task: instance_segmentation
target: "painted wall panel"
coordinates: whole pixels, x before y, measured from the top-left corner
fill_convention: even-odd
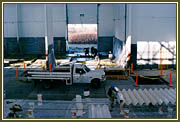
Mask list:
[[[44,23],[32,22],[30,23],[21,23],[20,26],[21,27],[19,31],[19,36],[22,37],[43,37],[44,35]]]
[[[113,37],[99,37],[98,44],[98,51],[100,52],[104,52],[108,53],[109,51],[113,51]]]
[[[66,8],[65,4],[54,4],[52,5],[53,21],[53,36],[56,37],[65,37],[66,27]]]
[[[17,33],[17,23],[16,18],[17,20],[16,15],[16,4],[5,4],[4,7],[4,36],[7,37],[16,37]]]
[[[115,25],[114,27],[115,29],[115,35],[113,49],[113,53],[116,57],[116,61],[119,66],[123,68],[127,67],[126,66],[127,61],[127,57],[131,50],[131,7],[129,7],[129,4],[119,4],[114,6]]]
[[[114,13],[113,4],[100,4],[99,7],[99,23],[98,28],[99,34],[98,47],[98,51],[100,52],[104,52],[108,53],[109,51],[113,51],[113,45],[114,29]]]
[[[174,4],[133,4],[132,7],[132,23],[131,21],[132,27],[132,42],[133,44],[137,44],[137,64],[140,65],[144,65],[165,64],[175,64],[176,56],[176,51],[175,53],[176,47],[176,5]]]
[[[133,4],[132,7],[132,42],[135,43],[140,40],[141,41],[147,41],[145,40],[152,41],[175,41],[176,39],[176,5],[174,4]]]
[[[28,56],[28,54],[32,55],[41,54],[45,54],[45,49],[44,38],[40,37],[34,38],[30,38],[26,37],[24,38],[20,38],[20,43],[22,51],[23,54],[27,54]]]
[[[13,37],[9,38],[11,37],[7,38],[4,38],[4,42],[5,46],[4,48],[5,52],[5,56],[10,55],[8,54],[13,55],[17,55],[18,53],[18,49],[17,38],[11,38]]]
[[[19,19],[19,36],[22,37],[40,37],[44,36],[44,8],[43,4],[20,4],[19,7],[19,13],[18,11],[19,16],[18,21]],[[69,23],[90,24],[96,24],[97,22],[97,5],[95,4],[90,4],[92,5],[86,4],[81,5],[77,4],[69,4],[68,7]],[[113,9],[113,5],[111,4],[107,4],[109,5],[102,4],[99,8],[99,20],[100,24],[99,29],[99,36],[114,36],[114,30]],[[52,7],[53,15],[52,13],[53,21],[53,32],[55,37],[64,37],[65,35],[66,23],[66,12],[65,5],[63,4],[53,4],[48,7]],[[5,8],[5,21],[8,25],[5,26],[5,36],[16,36],[16,31],[15,25],[11,25],[11,23],[16,24],[16,4],[7,4]],[[84,17],[80,17],[80,14],[84,14]],[[8,31],[13,30],[13,33]],[[12,29],[8,29],[8,28],[12,28]]]
[[[22,37],[43,37],[45,32],[44,31],[44,5],[42,4],[18,4],[19,8],[18,14],[19,16],[18,20],[19,26],[19,36]],[[63,37],[65,36],[66,28],[66,12],[65,5],[63,4],[47,4],[49,5],[47,6],[52,8],[52,12],[53,28],[53,36],[56,37]],[[4,36],[7,37],[16,37],[17,35],[17,25],[16,4],[5,4],[4,7],[5,7],[4,12]]]
[[[71,24],[96,24],[97,22],[97,5],[95,4],[68,4],[68,20],[69,18],[68,23]],[[79,15],[81,14],[82,16]]]
[[[18,17],[19,23],[19,36],[22,37],[43,37],[44,35],[44,6],[41,4],[20,4],[19,7],[19,19]]]
[[[4,36],[7,37],[16,37],[17,35],[17,23],[11,22],[13,23],[9,22],[11,23],[4,23]]]
[[[114,34],[115,32],[115,37],[119,39],[120,40],[124,41],[125,39],[125,4],[117,4],[115,5],[114,6],[114,16],[115,20],[114,18],[115,22],[115,26],[114,27],[115,31]]]
[[[113,4],[101,4],[99,7],[99,36],[114,36],[114,17]]]

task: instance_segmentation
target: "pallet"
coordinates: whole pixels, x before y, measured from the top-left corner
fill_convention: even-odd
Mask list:
[[[124,75],[106,75],[106,79],[108,80],[112,79],[121,80],[128,80],[128,76]]]
[[[162,69],[164,70],[168,69],[168,64],[162,64]],[[161,64],[158,64],[158,69],[161,70]]]

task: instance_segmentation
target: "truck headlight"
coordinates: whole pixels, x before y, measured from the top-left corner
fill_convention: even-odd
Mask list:
[[[105,75],[102,75],[102,79],[106,78],[105,77]]]

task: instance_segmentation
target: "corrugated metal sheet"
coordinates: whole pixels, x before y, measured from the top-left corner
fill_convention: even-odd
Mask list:
[[[127,93],[125,89],[123,89],[122,92],[123,95],[127,105],[128,105],[132,103],[130,99],[128,94]]]
[[[112,118],[108,107],[106,104],[91,104],[89,107],[89,118]]]
[[[162,99],[158,97],[152,89],[149,89],[150,94],[154,97],[159,105],[160,105],[164,102],[161,100]]]
[[[169,91],[173,93],[174,95],[176,93],[176,89],[170,89]]]
[[[164,102],[166,105],[170,103],[173,104],[177,103],[176,102],[176,96],[175,89],[170,88],[170,89],[165,88],[165,89],[160,88],[159,90],[157,89],[151,90],[153,89],[146,90],[148,89],[141,90],[143,89],[137,89],[139,90],[133,89],[134,90],[127,89],[129,90],[122,89],[120,92],[122,93],[125,100],[125,104],[129,105],[131,104],[135,105],[140,104],[140,105],[145,104],[147,105],[151,103],[154,105],[162,105]]]
[[[150,102],[150,101],[143,91],[141,90],[143,89],[139,89],[138,92],[145,102],[147,104],[151,103]]]
[[[173,104],[175,103],[175,100],[168,95],[161,87],[160,90],[163,96],[164,95],[169,101],[170,102]]]
[[[133,92],[132,92],[138,101],[138,102],[141,106],[144,102],[143,98],[140,96],[136,89],[134,89]]]
[[[127,92],[131,100],[133,105],[136,105],[138,102],[136,98],[130,89],[129,88]]]
[[[167,99],[162,97],[161,94],[160,95],[157,89],[154,90],[154,95],[155,95],[159,102],[159,104],[162,104],[164,102],[165,104],[169,104],[168,103]]]
[[[168,95],[172,97],[174,99],[176,99],[176,94],[173,93],[169,90],[168,89],[164,89]]]
[[[144,92],[146,95],[150,100],[153,105],[155,105],[157,101],[156,101],[152,95],[146,90],[148,89],[144,89]]]
[[[162,97],[163,98],[165,103],[168,104],[170,102],[168,98],[167,100],[167,97],[164,95],[163,95],[162,91],[159,90],[158,93],[159,91],[160,97]],[[167,101],[167,102],[166,103],[166,101]]]

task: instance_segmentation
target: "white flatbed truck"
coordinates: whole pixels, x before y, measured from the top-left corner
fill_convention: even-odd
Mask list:
[[[34,80],[34,81],[36,85],[38,81],[44,82],[43,85],[45,88],[49,88],[51,83],[53,83],[54,80],[60,81],[64,81],[66,84],[67,85],[71,85],[75,83],[91,83],[92,87],[97,88],[99,88],[102,81],[103,82],[105,79],[105,73],[104,71],[100,69],[90,70],[86,65],[79,63],[70,63],[72,64],[64,65],[56,65],[54,69],[51,71],[28,71],[28,77],[27,75],[28,80]]]

